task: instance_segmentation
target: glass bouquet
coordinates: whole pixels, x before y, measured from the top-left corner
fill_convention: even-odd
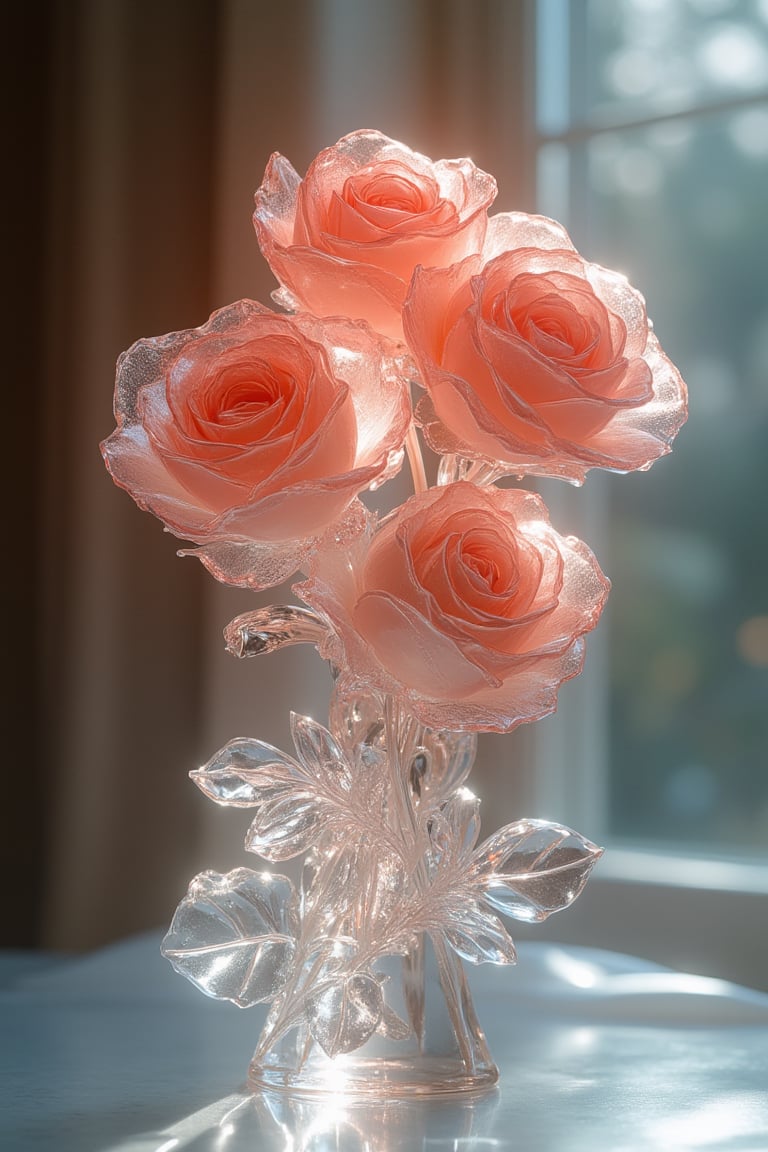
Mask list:
[[[400,1096],[481,1088],[498,1075],[475,1016],[462,962],[512,964],[516,954],[502,917],[538,922],[575,900],[602,851],[566,826],[521,819],[479,843],[478,801],[466,787],[479,731],[505,732],[553,712],[560,684],[581,671],[586,634],[597,624],[610,585],[584,542],[554,530],[539,495],[495,483],[506,476],[555,476],[580,484],[588,469],[644,470],[667,451],[686,414],[685,386],[651,331],[642,298],[622,276],[584,261],[559,223],[520,213],[488,214],[496,182],[468,160],[431,161],[375,131],[359,131],[319,154],[303,179],[276,153],[256,194],[255,228],[264,254],[281,285],[274,298],[284,314],[244,299],[217,312],[201,328],[138,342],[117,362],[116,430],[101,447],[113,479],[177,535],[198,545],[192,551],[221,582],[263,590],[302,572],[294,591],[307,607],[279,606],[240,615],[224,632],[228,649],[240,658],[307,641],[328,661],[335,681],[328,727],[293,713],[291,754],[256,739],[234,739],[191,777],[212,801],[253,810],[245,848],[272,862],[303,857],[298,887],[285,875],[245,868],[196,876],[177,910],[162,949],[172,965],[207,994],[243,1006],[272,1003],[249,1073],[252,1087]],[[359,500],[398,472],[407,453],[415,495],[381,518]],[[440,458],[434,486],[427,481],[418,432]]]

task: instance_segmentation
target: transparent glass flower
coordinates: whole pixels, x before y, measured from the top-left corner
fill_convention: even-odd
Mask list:
[[[555,476],[581,484],[588,469],[644,470],[669,450],[687,412],[685,384],[657,343],[640,296],[623,277],[582,260],[560,224],[517,212],[488,217],[496,180],[466,159],[433,161],[374,130],[361,130],[321,152],[302,177],[275,152],[256,196],[255,226],[262,250],[281,285],[274,297],[290,316],[245,299],[219,310],[199,328],[136,343],[118,359],[114,430],[101,447],[114,481],[163,522],[220,581],[249,589],[272,587],[301,570],[306,578],[293,589],[307,607],[276,606],[243,613],[224,630],[227,650],[242,659],[305,641],[316,646],[336,677],[327,726],[293,714],[291,753],[256,739],[233,739],[191,778],[217,804],[251,810],[245,849],[273,864],[299,857],[298,880],[259,867],[198,875],[177,910],[162,949],[175,968],[208,995],[244,1007],[271,1004],[249,1073],[255,1089],[397,1098],[484,1088],[497,1076],[473,1007],[462,964],[516,962],[508,920],[539,922],[577,899],[602,849],[557,823],[520,819],[480,841],[479,800],[466,788],[480,730],[505,732],[554,712],[562,684],[582,670],[587,636],[598,623],[610,585],[585,542],[555,530],[540,496],[494,483],[504,476]],[[407,454],[414,495],[384,515],[373,515],[360,499],[395,476]],[[419,435],[439,454],[435,486],[429,484]],[[414,413],[413,385],[424,389]]]
[[[501,917],[537,922],[574,902],[602,851],[572,830],[544,821],[520,820],[479,843],[479,801],[464,785],[475,755],[476,735],[426,728],[386,694],[347,692],[339,683],[331,704],[330,728],[292,713],[293,755],[254,739],[234,739],[191,776],[205,794],[221,805],[252,810],[245,848],[272,862],[303,856],[299,889],[285,876],[240,867],[224,876],[208,872],[194,878],[163,943],[163,952],[177,970],[207,994],[246,1007],[269,999],[271,1006],[250,1070],[253,1087],[399,1097],[487,1086],[497,1074],[475,1015],[462,963],[513,964],[515,946]],[[271,636],[267,611],[235,620],[227,633],[246,652],[253,632]],[[274,611],[276,643],[291,642],[291,619],[301,634],[315,627],[305,610],[282,609]]]

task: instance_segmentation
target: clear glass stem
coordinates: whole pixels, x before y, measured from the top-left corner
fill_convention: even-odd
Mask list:
[[[414,490],[416,494],[426,491],[428,486],[420,443],[415,425],[411,422],[405,441],[405,445],[414,485]]]
[[[429,909],[436,893],[430,888],[430,839],[427,820],[419,811],[412,784],[412,766],[425,731],[389,697],[383,708],[386,780],[381,828],[361,830],[361,844],[347,849],[329,848],[326,859],[319,864],[299,942],[296,969],[267,1022],[251,1066],[250,1079],[252,1086],[315,1095],[331,1091],[344,1095],[392,1098],[481,1090],[496,1082],[497,1073],[474,1012],[469,987],[460,961],[439,930],[432,930]],[[303,1010],[327,976],[329,948],[336,939],[348,965],[342,978],[355,982],[360,994],[369,994],[379,979],[384,1001],[379,1026],[361,1037],[354,1047],[330,1058],[309,1031],[318,1021]],[[343,894],[334,871],[347,852]],[[336,907],[333,896],[342,909],[335,915],[327,911]],[[356,945],[345,954],[352,936]]]

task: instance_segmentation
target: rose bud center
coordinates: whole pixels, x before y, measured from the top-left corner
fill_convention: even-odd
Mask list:
[[[461,539],[459,555],[462,564],[471,577],[475,577],[493,593],[508,592],[508,587],[510,574],[506,566],[502,566],[501,557],[507,558],[501,542],[495,537],[489,538],[492,534],[479,531],[468,533]]]
[[[439,198],[437,186],[433,180],[415,181],[412,174],[395,170],[389,164],[378,169],[366,169],[348,178],[344,184],[343,197],[351,205],[359,210],[365,206],[387,210],[394,213],[412,215],[430,210]]]
[[[240,423],[262,414],[268,409],[277,408],[282,411],[296,387],[295,378],[286,372],[275,371],[271,365],[263,361],[255,360],[251,365],[224,370],[217,382],[217,394],[210,398],[209,415],[221,423]]]
[[[601,339],[601,316],[594,314],[602,309],[588,286],[576,280],[571,290],[558,288],[546,276],[525,274],[515,278],[506,289],[492,297],[487,313],[496,327],[519,337],[549,359],[567,366],[575,363],[584,364],[597,349]]]

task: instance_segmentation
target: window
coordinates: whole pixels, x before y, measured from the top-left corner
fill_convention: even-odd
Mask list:
[[[611,603],[582,680],[563,695],[560,713],[538,726],[537,751],[540,802],[612,848],[601,867],[606,883],[637,881],[633,894],[639,913],[641,888],[657,894],[636,934],[650,942],[668,936],[658,955],[696,969],[694,941],[674,943],[676,922],[690,931],[689,916],[678,918],[672,890],[678,883],[691,915],[691,886],[711,896],[700,908],[711,936],[721,914],[736,917],[735,939],[719,943],[721,972],[755,984],[765,977],[768,875],[768,412],[768,6],[765,0],[589,0],[538,0],[536,111],[539,210],[566,222],[578,248],[593,261],[623,270],[646,297],[663,347],[680,368],[692,391],[691,416],[670,457],[656,463],[650,473],[623,477],[591,474],[584,489],[576,493],[546,486],[554,517],[591,543],[614,582]],[[632,950],[632,939],[606,930],[602,942]]]

